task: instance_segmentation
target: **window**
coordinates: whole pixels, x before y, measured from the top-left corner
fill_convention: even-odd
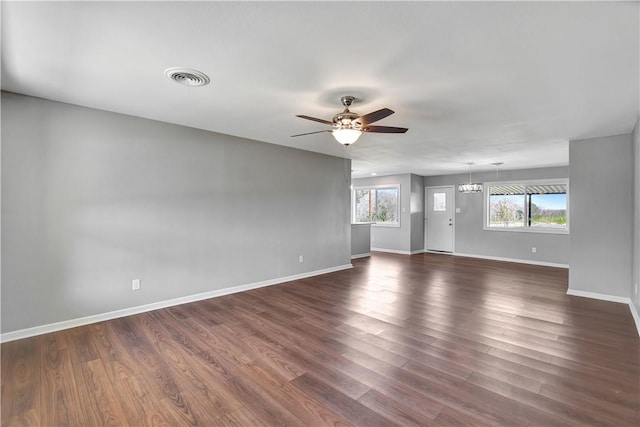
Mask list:
[[[553,233],[565,233],[569,231],[568,200],[568,180],[555,180],[553,181],[538,181],[516,182],[487,183],[486,200],[486,211],[485,229],[494,230],[544,232]]]
[[[399,226],[399,217],[398,212],[400,187],[397,185],[387,185],[385,186],[366,187],[354,188],[352,195],[352,219],[353,223],[373,222],[379,225]]]
[[[438,192],[434,192],[433,195],[433,211],[445,211],[446,213],[446,193]]]

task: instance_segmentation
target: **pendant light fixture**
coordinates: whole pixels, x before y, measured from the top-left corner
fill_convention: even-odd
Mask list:
[[[479,193],[483,192],[483,184],[481,183],[472,183],[471,178],[471,166],[475,163],[471,162],[470,162],[466,164],[470,165],[469,166],[469,183],[465,184],[459,184],[458,189],[459,192],[464,193]]]
[[[495,162],[490,164],[496,167],[496,180],[500,179],[499,178],[499,174],[498,170],[499,166],[503,165],[505,163],[503,162]]]

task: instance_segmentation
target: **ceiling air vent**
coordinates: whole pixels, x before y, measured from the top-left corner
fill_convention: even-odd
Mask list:
[[[178,67],[173,67],[165,70],[165,75],[172,80],[183,85],[188,86],[202,86],[207,85],[210,81],[209,77],[205,74],[197,70],[193,69]]]

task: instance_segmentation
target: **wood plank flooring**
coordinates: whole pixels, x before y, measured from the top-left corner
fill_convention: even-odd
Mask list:
[[[480,425],[511,426],[640,425],[640,342],[628,306],[566,295],[568,270],[555,268],[431,254],[410,256],[376,253],[370,258],[353,260],[353,269],[2,344],[1,377],[1,425],[82,426],[120,425],[293,426],[425,426]]]

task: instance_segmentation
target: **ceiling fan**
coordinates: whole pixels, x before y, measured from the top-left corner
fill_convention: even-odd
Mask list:
[[[345,108],[343,112],[334,115],[331,121],[304,115],[295,115],[297,117],[318,122],[332,126],[333,129],[324,130],[294,135],[292,137],[307,135],[326,132],[331,132],[336,140],[345,146],[348,146],[356,142],[363,132],[384,133],[404,133],[408,130],[407,128],[383,126],[371,126],[371,124],[384,118],[394,113],[391,109],[384,108],[362,116],[350,111],[349,108],[356,98],[352,96],[342,96],[341,101]]]

